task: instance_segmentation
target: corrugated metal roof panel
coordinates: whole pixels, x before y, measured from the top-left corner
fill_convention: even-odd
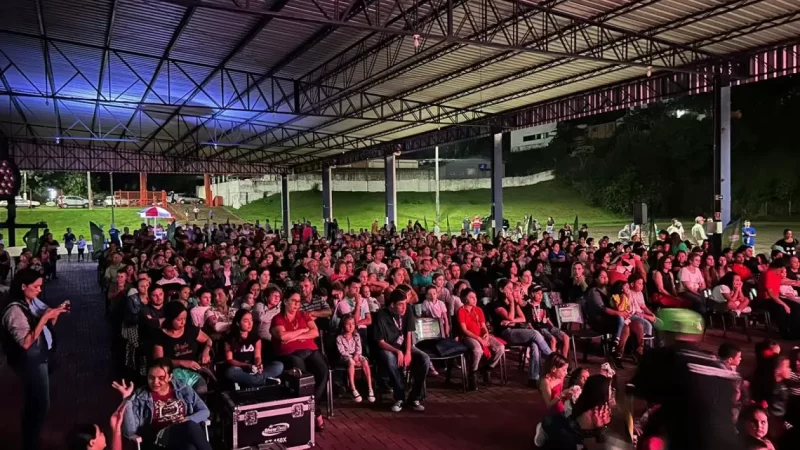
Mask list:
[[[178,59],[211,65],[217,65],[227,56],[252,29],[260,19],[256,17],[231,12],[211,10],[200,8],[193,15],[184,32],[178,40],[172,52],[171,56]]]
[[[53,0],[51,1],[41,1],[45,26],[48,36],[67,40],[78,41],[95,45],[104,45],[105,34],[111,3],[105,0]]]
[[[187,8],[163,2],[152,2],[118,1],[116,20],[112,29],[111,42],[112,47],[116,49],[146,54],[158,57],[162,56],[166,48],[186,11]]]
[[[34,34],[38,34],[37,14],[35,2],[30,0],[3,0],[0,4],[0,29]]]

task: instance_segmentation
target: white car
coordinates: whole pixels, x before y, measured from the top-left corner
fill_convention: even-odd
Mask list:
[[[116,198],[116,199],[112,196],[107,196],[103,201],[103,205],[107,207],[113,206],[112,205],[112,201],[114,205],[115,206],[119,207],[122,206],[129,206],[129,200],[125,199]]]
[[[64,196],[62,201],[60,205],[61,208],[89,208],[89,200],[85,198],[78,196]]]
[[[15,196],[15,205],[18,207],[25,207],[34,208],[38,207],[42,204],[37,201],[23,199],[21,196]],[[5,199],[0,202],[0,207],[8,206],[8,203]]]

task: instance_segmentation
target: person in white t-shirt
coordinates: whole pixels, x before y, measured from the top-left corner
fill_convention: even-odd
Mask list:
[[[383,261],[385,250],[379,247],[375,251],[373,257],[373,261],[368,264],[367,269],[368,274],[376,274],[379,281],[384,281],[387,273],[388,273],[388,267]]]
[[[693,253],[688,256],[688,264],[679,271],[679,279],[681,284],[680,289],[680,295],[692,302],[691,308],[700,314],[705,315],[706,310],[703,292],[706,288],[704,277],[702,271],[699,267],[701,262],[701,255]]]
[[[443,332],[443,336],[450,336],[450,324],[447,305],[438,299],[436,286],[430,285],[425,288],[425,299],[421,305],[422,317],[428,317],[438,319],[442,326]]]
[[[198,300],[198,305],[190,310],[190,314],[192,322],[197,328],[202,329],[205,321],[205,316],[206,312],[210,307],[212,295],[211,292],[205,289],[201,289],[196,293]]]

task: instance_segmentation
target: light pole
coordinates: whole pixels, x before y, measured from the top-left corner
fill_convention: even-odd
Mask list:
[[[115,225],[115,208],[116,198],[114,193],[113,174],[112,172],[109,172],[110,180],[110,188],[112,196],[111,207],[111,223]]]

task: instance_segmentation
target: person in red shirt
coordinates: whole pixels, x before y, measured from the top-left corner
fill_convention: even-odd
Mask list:
[[[276,353],[286,369],[296,368],[313,374],[315,382],[315,401],[318,405],[315,409],[317,430],[324,429],[324,422],[321,414],[322,410],[319,406],[320,399],[324,398],[329,374],[329,370],[326,360],[319,350],[315,342],[319,335],[319,331],[312,317],[307,313],[300,311],[302,293],[298,290],[290,289],[285,297],[283,311],[273,318],[271,332],[272,340],[275,344]]]
[[[780,296],[780,288],[782,281],[786,276],[786,270],[785,263],[782,259],[777,259],[772,261],[767,271],[763,273],[759,280],[758,289],[758,299],[753,303],[754,309],[761,307],[768,310],[773,321],[778,324],[781,335],[784,339],[794,339],[800,336],[800,304],[788,301],[784,301]]]
[[[734,255],[734,262],[731,266],[732,271],[740,276],[743,282],[752,282],[753,274],[751,270],[744,264],[745,260],[744,252],[738,250]]]
[[[466,288],[461,293],[461,299],[464,305],[457,311],[457,319],[463,339],[463,343],[471,350],[467,355],[470,359],[470,372],[469,387],[471,391],[477,389],[477,374],[483,356],[486,361],[483,370],[485,384],[490,385],[491,376],[490,370],[496,367],[505,351],[505,346],[493,336],[489,334],[483,311],[477,306],[477,295],[472,289]]]

